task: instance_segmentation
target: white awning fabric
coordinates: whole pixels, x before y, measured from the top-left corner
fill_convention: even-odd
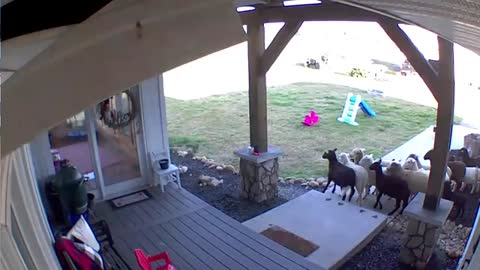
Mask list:
[[[18,70],[6,81],[2,84],[2,156],[33,139],[37,134],[107,97],[148,78],[212,53],[245,41],[246,39],[239,16],[230,0],[166,0],[162,1],[152,0],[135,1],[127,0],[115,0],[82,23],[74,26],[62,33],[55,42]]]
[[[381,13],[390,15],[395,18],[417,25],[435,33],[450,41],[458,44],[475,52],[480,55],[480,0],[375,0],[336,0],[338,2],[360,7]]]

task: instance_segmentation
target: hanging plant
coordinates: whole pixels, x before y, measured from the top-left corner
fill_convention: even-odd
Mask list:
[[[123,128],[128,126],[136,116],[136,105],[135,98],[129,90],[125,90],[124,92],[121,92],[126,94],[131,105],[128,112],[123,112],[110,109],[110,99],[105,100],[100,104],[100,120],[107,126],[113,129],[118,129]]]

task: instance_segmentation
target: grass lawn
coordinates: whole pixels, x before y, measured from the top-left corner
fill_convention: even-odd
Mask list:
[[[300,83],[268,89],[268,124],[269,144],[281,147],[285,153],[280,162],[281,176],[308,177],[326,176],[328,163],[320,157],[326,149],[337,148],[341,151],[349,151],[356,146],[365,148],[376,157],[386,154],[429,126],[435,123],[436,109],[414,104],[393,98],[369,96],[365,91],[349,87],[317,83]],[[241,92],[195,100],[185,101],[167,98],[168,129],[171,146],[190,147],[195,149],[199,155],[206,156],[220,162],[238,167],[238,158],[232,154],[234,150],[249,145],[248,92]],[[354,127],[337,121],[342,112],[346,96],[350,92],[360,94],[377,114],[377,118],[369,118],[359,110],[357,117],[358,126]],[[301,125],[302,117],[312,109],[316,110],[321,118],[319,125],[311,127]]]

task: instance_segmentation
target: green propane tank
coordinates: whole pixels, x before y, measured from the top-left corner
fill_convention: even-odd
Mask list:
[[[87,211],[88,200],[87,191],[83,176],[76,168],[68,164],[63,164],[60,169],[55,176],[53,183],[55,190],[59,193],[62,206],[69,214],[81,214]]]

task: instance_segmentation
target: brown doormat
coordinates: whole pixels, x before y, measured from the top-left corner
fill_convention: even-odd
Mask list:
[[[283,246],[305,257],[306,257],[318,249],[317,245],[278,226],[275,225],[261,232],[261,234]]]

